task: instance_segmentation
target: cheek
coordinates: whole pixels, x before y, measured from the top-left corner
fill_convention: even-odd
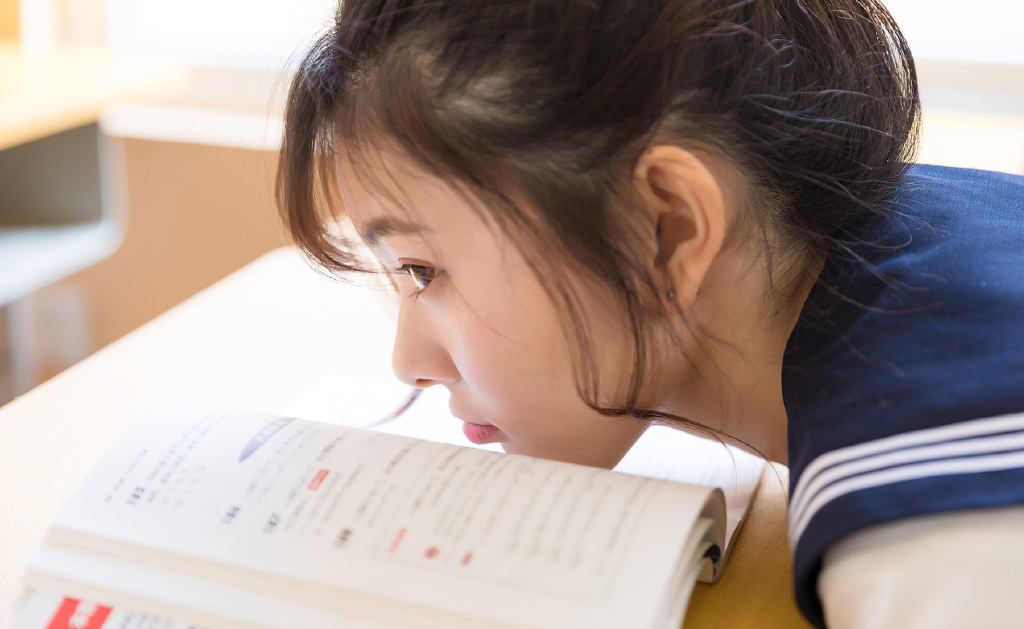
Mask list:
[[[499,404],[507,408],[550,404],[560,397],[575,398],[575,388],[567,343],[555,308],[542,287],[523,262],[505,260],[501,264],[474,274],[459,285],[459,305],[456,318],[449,323],[454,333],[449,348],[461,376],[468,386],[483,398],[479,402]]]
[[[533,389],[536,395],[549,388],[574,392],[569,352],[561,326],[549,303],[532,302],[525,299],[494,299],[481,307],[469,309],[460,318],[458,340],[454,343],[452,356],[459,368],[461,376],[467,381],[496,394],[522,395],[526,387]]]
[[[632,421],[605,417],[588,406],[578,394],[570,350],[556,308],[542,287],[527,270],[522,270],[503,281],[500,271],[477,283],[464,282],[460,287],[461,306],[450,311],[457,314],[449,322],[449,352],[459,371],[461,381],[452,388],[452,410],[466,417],[495,424],[507,435],[503,443],[505,451],[606,467],[614,465],[643,430]],[[598,326],[587,330],[602,341],[602,350],[609,346],[605,328],[593,321],[582,325]],[[615,365],[617,374],[622,363],[618,361]],[[604,363],[603,356],[596,356],[598,362]]]

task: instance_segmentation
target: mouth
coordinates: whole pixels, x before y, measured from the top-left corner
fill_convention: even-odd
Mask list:
[[[495,426],[491,425],[477,424],[464,421],[463,432],[467,439],[471,442],[478,445],[495,442],[501,430]]]
[[[461,399],[457,398],[451,386],[446,385],[450,392],[449,403],[449,410],[453,416],[463,422],[463,432],[466,438],[473,444],[479,445],[498,442],[502,431],[497,427],[491,424],[486,424],[476,423],[463,419],[463,414],[467,409],[462,407],[463,405],[459,403]],[[474,413],[470,412],[464,416],[474,416]]]

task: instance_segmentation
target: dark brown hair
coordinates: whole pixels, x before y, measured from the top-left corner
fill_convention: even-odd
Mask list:
[[[661,292],[647,260],[636,259],[653,237],[655,226],[632,211],[624,187],[640,154],[654,141],[668,141],[712,155],[740,175],[743,189],[733,191],[762,234],[779,234],[787,246],[771,253],[779,269],[790,256],[820,255],[844,243],[843,227],[862,214],[877,211],[906,171],[916,149],[919,103],[914,66],[906,41],[879,0],[343,0],[331,28],[307,53],[291,84],[277,194],[295,241],[317,263],[331,272],[365,271],[352,244],[333,227],[341,208],[331,203],[336,145],[352,156],[386,143],[397,147],[422,168],[475,196],[490,219],[517,244],[565,315],[565,328],[578,359],[577,381],[584,399],[607,414],[657,419],[661,414],[635,408],[652,338],[650,330]],[[589,335],[579,327],[580,303],[570,275],[584,272],[615,295],[632,337],[635,363],[627,399],[611,408],[599,408]]]

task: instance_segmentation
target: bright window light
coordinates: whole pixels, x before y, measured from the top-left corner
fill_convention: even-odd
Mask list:
[[[1024,19],[1024,0],[974,0],[967,2],[960,0],[885,0],[885,4],[903,31],[916,58],[921,59],[1024,65],[1024,35],[1021,30]]]
[[[296,57],[330,21],[336,0],[109,0],[110,32],[114,47],[166,55],[182,61],[206,65],[276,68],[291,66]],[[1024,0],[899,0],[886,0],[886,4],[903,29],[917,58],[987,63],[1024,64],[1024,36],[1020,33],[1024,18]]]
[[[233,66],[247,68],[282,68],[294,65],[301,54],[329,24],[336,0],[142,0],[108,0],[111,45],[116,48],[165,56],[175,60],[202,65]]]

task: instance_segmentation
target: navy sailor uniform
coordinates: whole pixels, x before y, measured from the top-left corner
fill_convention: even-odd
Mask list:
[[[887,211],[860,220],[837,235],[845,242],[830,254],[787,345],[782,384],[788,419],[790,482],[789,533],[794,555],[796,598],[803,613],[820,628],[825,623],[815,584],[827,546],[857,530],[903,517],[1024,503],[1024,177],[979,171],[915,165],[887,203]]]

